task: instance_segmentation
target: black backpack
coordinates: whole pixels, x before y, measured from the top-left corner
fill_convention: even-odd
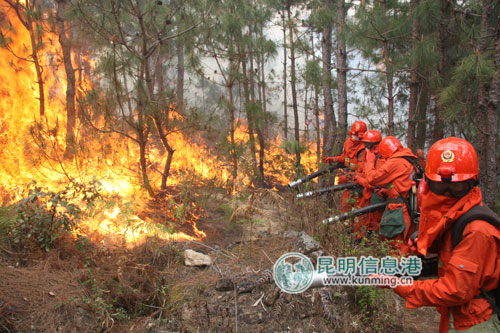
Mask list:
[[[406,160],[411,163],[414,169],[411,175],[411,179],[415,182],[415,185],[410,192],[409,198],[403,198],[408,209],[411,219],[417,226],[417,231],[418,228],[420,213],[417,207],[417,192],[418,186],[420,182],[424,177],[425,172],[423,168],[419,165],[416,158],[409,156],[402,156],[398,157]]]
[[[409,156],[402,156],[399,158],[403,158],[412,164],[414,168],[414,172],[412,175],[412,179],[418,183],[424,176],[425,172],[424,170],[417,161],[417,158]]]
[[[478,205],[473,207],[467,212],[461,216],[453,223],[451,231],[452,233],[452,250],[462,241],[465,227],[471,222],[475,220],[481,220],[489,223],[500,230],[500,217],[487,207]],[[480,288],[481,296],[487,300],[493,310],[500,319],[500,310],[498,306],[500,306],[500,284],[497,288],[491,291],[487,292],[482,288]],[[494,298],[494,301],[491,299]]]

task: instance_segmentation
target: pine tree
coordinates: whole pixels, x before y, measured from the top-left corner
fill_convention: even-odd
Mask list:
[[[38,2],[35,0],[27,0],[24,4],[19,1],[9,0],[4,0],[15,12],[17,16],[30,35],[31,49],[30,57],[27,61],[33,62],[36,72],[39,96],[39,110],[40,116],[45,116],[45,99],[43,69],[40,60],[40,52],[42,52],[44,47],[42,38],[43,32],[43,24],[41,16],[41,9]],[[9,31],[0,28],[0,46],[12,51],[9,47]]]

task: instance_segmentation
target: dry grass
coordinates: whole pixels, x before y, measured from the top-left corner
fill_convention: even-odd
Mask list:
[[[56,248],[48,253],[36,253],[12,255],[4,251],[0,271],[0,331],[13,332],[21,331],[66,332],[78,331],[143,332],[148,328],[158,328],[158,321],[169,322],[162,329],[169,331],[205,331],[214,328],[221,332],[234,330],[237,317],[228,310],[234,308],[235,302],[242,308],[238,311],[257,310],[253,305],[263,292],[270,293],[276,288],[272,283],[257,292],[239,296],[214,292],[214,286],[219,279],[228,278],[236,282],[271,269],[275,261],[284,253],[294,251],[294,239],[280,237],[283,230],[303,231],[320,240],[326,254],[337,256],[348,254],[374,254],[384,250],[375,242],[368,242],[361,247],[354,244],[352,234],[344,223],[325,227],[319,222],[326,217],[337,214],[337,210],[329,207],[340,205],[340,195],[309,200],[297,200],[294,193],[260,189],[251,191],[245,201],[233,201],[233,222],[243,219],[265,222],[255,224],[254,234],[250,234],[248,223],[237,223],[231,228],[227,228],[227,220],[214,209],[224,201],[211,202],[209,217],[197,226],[202,230],[210,230],[208,238],[202,243],[172,243],[151,239],[132,250],[116,245],[110,248],[90,243],[85,250],[77,249],[74,241],[67,240],[60,242]],[[369,297],[371,292],[359,293],[353,288],[341,288],[339,296],[333,296],[333,305],[339,317],[337,323],[332,323],[318,310],[313,310],[317,303],[310,303],[317,291],[299,297],[284,297],[281,301],[284,313],[261,325],[245,325],[239,321],[239,330],[266,331],[283,329],[283,325],[304,331],[329,332],[335,327],[344,332],[418,332],[435,331],[437,324],[434,309],[406,310],[401,299],[388,290],[383,291],[378,302],[363,312],[360,305],[360,298]],[[200,268],[183,266],[182,251],[187,248],[210,254],[213,263],[210,267]],[[311,311],[310,317],[303,318],[295,311],[304,308]],[[222,311],[214,315],[209,308],[215,302]],[[259,229],[270,232],[265,236],[258,236]],[[117,317],[118,310],[129,319]]]

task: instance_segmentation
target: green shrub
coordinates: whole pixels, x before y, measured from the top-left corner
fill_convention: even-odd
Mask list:
[[[23,199],[15,205],[16,216],[15,221],[10,229],[11,238],[16,246],[29,248],[38,247],[44,250],[50,250],[54,242],[58,239],[65,233],[70,233],[74,228],[80,219],[82,211],[79,205],[84,201],[89,207],[99,196],[97,186],[96,180],[88,184],[72,183],[62,191],[56,192],[49,191],[39,186],[34,182],[27,185],[27,197]]]

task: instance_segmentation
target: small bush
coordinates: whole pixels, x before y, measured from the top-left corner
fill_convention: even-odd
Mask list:
[[[15,221],[10,229],[11,238],[15,245],[24,248],[31,248],[38,247],[44,250],[50,250],[54,242],[58,239],[65,233],[70,233],[74,228],[80,219],[82,211],[79,205],[85,203],[90,206],[93,201],[99,197],[96,181],[86,185],[78,183],[73,183],[62,191],[56,192],[49,191],[40,187],[34,182],[27,185],[27,197],[23,199],[15,205],[16,216]]]

